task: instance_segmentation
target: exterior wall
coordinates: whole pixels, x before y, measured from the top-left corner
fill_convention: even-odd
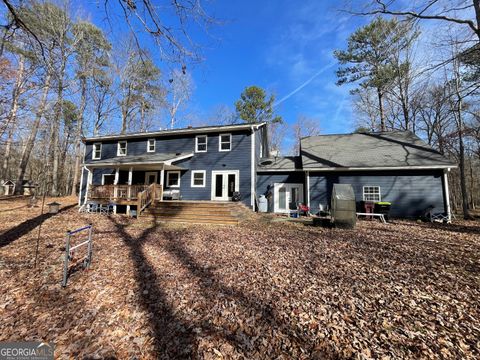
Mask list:
[[[156,144],[155,153],[147,153],[147,138],[135,139],[129,139],[127,143],[127,155],[145,155],[159,153],[193,153],[193,157],[179,161],[172,164],[186,169],[181,171],[180,192],[183,200],[211,200],[212,170],[239,170],[240,177],[239,182],[239,189],[243,202],[249,207],[251,203],[251,133],[250,129],[235,132],[207,133],[207,152],[201,153],[195,153],[195,136],[203,133],[160,137],[156,138]],[[103,141],[102,146],[102,155],[100,160],[117,157],[117,141]],[[192,170],[206,170],[206,184],[205,188],[191,187]],[[230,152],[219,152],[219,134],[232,133],[232,147]],[[113,168],[106,169],[94,168],[93,185],[101,185],[101,174],[115,172]],[[85,161],[86,165],[93,164],[97,161],[92,159],[92,142],[86,143]],[[133,184],[144,183],[145,170],[139,171],[134,169],[132,181]],[[128,180],[128,171],[124,168],[120,171],[119,184],[125,184]],[[164,185],[165,184],[167,171],[165,171]],[[83,197],[85,188],[80,196]],[[158,177],[160,183],[160,171]]]
[[[273,187],[274,183],[297,183],[304,184],[304,189],[305,203],[306,201],[305,173],[302,171],[293,171],[291,172],[257,172],[257,184],[256,191],[258,196],[263,195],[272,194],[269,198],[268,205],[268,211],[273,213],[273,205],[275,200],[274,195]]]
[[[380,186],[381,198],[382,201],[387,201],[392,203],[391,216],[396,217],[417,217],[421,215],[425,209],[431,205],[435,207],[434,212],[442,212],[446,211],[444,198],[442,174],[442,170],[422,171],[411,171],[343,172],[310,172],[310,205],[313,213],[317,212],[319,208],[319,204],[330,205],[331,193],[334,183],[341,183],[352,184],[358,204],[363,198],[363,185]]]

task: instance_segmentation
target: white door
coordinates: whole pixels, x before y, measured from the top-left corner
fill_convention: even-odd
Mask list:
[[[156,172],[146,172],[145,175],[145,184],[148,185],[153,183],[157,183],[157,179],[158,173]]]
[[[212,171],[212,178],[211,199],[218,201],[226,201],[231,200],[234,192],[239,192],[239,173],[238,169],[233,171]]]
[[[304,199],[303,192],[303,184],[294,184],[278,183],[274,183],[274,212],[283,213],[287,213],[291,209],[297,208],[298,203],[303,203]]]

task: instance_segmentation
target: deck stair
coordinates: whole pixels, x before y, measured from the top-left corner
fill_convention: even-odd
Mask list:
[[[244,215],[247,208],[242,203],[226,202],[200,201],[155,201],[141,213],[140,218],[153,218],[159,222],[191,223],[198,224],[237,225]]]

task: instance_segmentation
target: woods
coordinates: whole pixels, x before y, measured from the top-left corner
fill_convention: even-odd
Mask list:
[[[139,8],[132,8],[123,20],[131,25],[131,33],[127,34],[124,42],[112,42],[104,31],[86,18],[76,15],[68,2],[14,2],[4,1],[5,9],[2,29],[0,74],[2,81],[0,104],[0,119],[1,179],[13,179],[16,183],[16,192],[20,194],[24,180],[31,180],[40,185],[39,192],[56,196],[77,193],[81,162],[83,154],[82,137],[115,131],[123,132],[144,131],[160,128],[161,113],[171,114],[171,127],[175,122],[175,112],[188,101],[192,80],[185,64],[190,60],[198,60],[195,44],[182,42],[181,36],[173,33],[159,37],[157,33],[150,29],[157,47],[173,58],[163,57],[164,63],[173,65],[172,73],[164,76],[151,53],[139,40],[136,33],[140,30],[145,31],[143,19],[136,12]],[[187,5],[177,1],[171,9],[183,9],[176,14],[179,21],[185,22],[195,16],[195,21],[208,20],[208,16],[196,5]],[[154,11],[147,16],[161,28],[160,16]],[[140,21],[135,28],[132,14]],[[174,68],[181,63],[181,72]],[[119,117],[121,121],[119,128],[116,121]],[[146,10],[152,4],[144,4]]]
[[[338,85],[352,83],[356,85],[351,91],[353,98],[352,105],[357,114],[357,127],[359,131],[380,131],[409,130],[426,140],[430,146],[458,162],[458,168],[449,173],[452,205],[455,211],[461,211],[465,218],[471,218],[469,211],[476,208],[480,200],[480,166],[478,130],[478,117],[480,113],[478,102],[480,79],[478,75],[478,23],[466,19],[473,18],[480,10],[478,1],[460,1],[456,2],[422,1],[414,8],[405,9],[399,2],[389,2],[375,1],[361,10],[357,9],[354,4],[347,10],[352,14],[362,16],[372,21],[349,36],[347,50],[336,50],[335,55],[341,65],[337,73]],[[424,25],[429,21],[435,21],[435,37],[432,41],[432,30]]]

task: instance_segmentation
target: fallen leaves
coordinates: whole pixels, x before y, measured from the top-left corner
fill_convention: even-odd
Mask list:
[[[373,222],[361,222],[355,231],[312,228],[297,224],[270,223],[252,220],[238,227],[178,226],[161,226],[116,216],[77,214],[75,207],[43,220],[39,268],[32,269],[33,251],[36,235],[34,228],[22,229],[23,223],[39,215],[39,209],[30,209],[0,202],[0,237],[7,232],[10,240],[0,248],[0,281],[2,288],[0,299],[0,341],[27,340],[44,340],[55,342],[57,356],[61,358],[163,358],[246,359],[411,358],[479,358],[480,350],[480,236],[478,223],[464,222],[454,225],[420,224],[404,221],[386,225]],[[94,255],[91,269],[73,273],[65,290],[60,287],[63,238],[66,229],[79,227],[94,222]],[[62,199],[64,207],[75,199]],[[2,206],[19,210],[2,212]]]

